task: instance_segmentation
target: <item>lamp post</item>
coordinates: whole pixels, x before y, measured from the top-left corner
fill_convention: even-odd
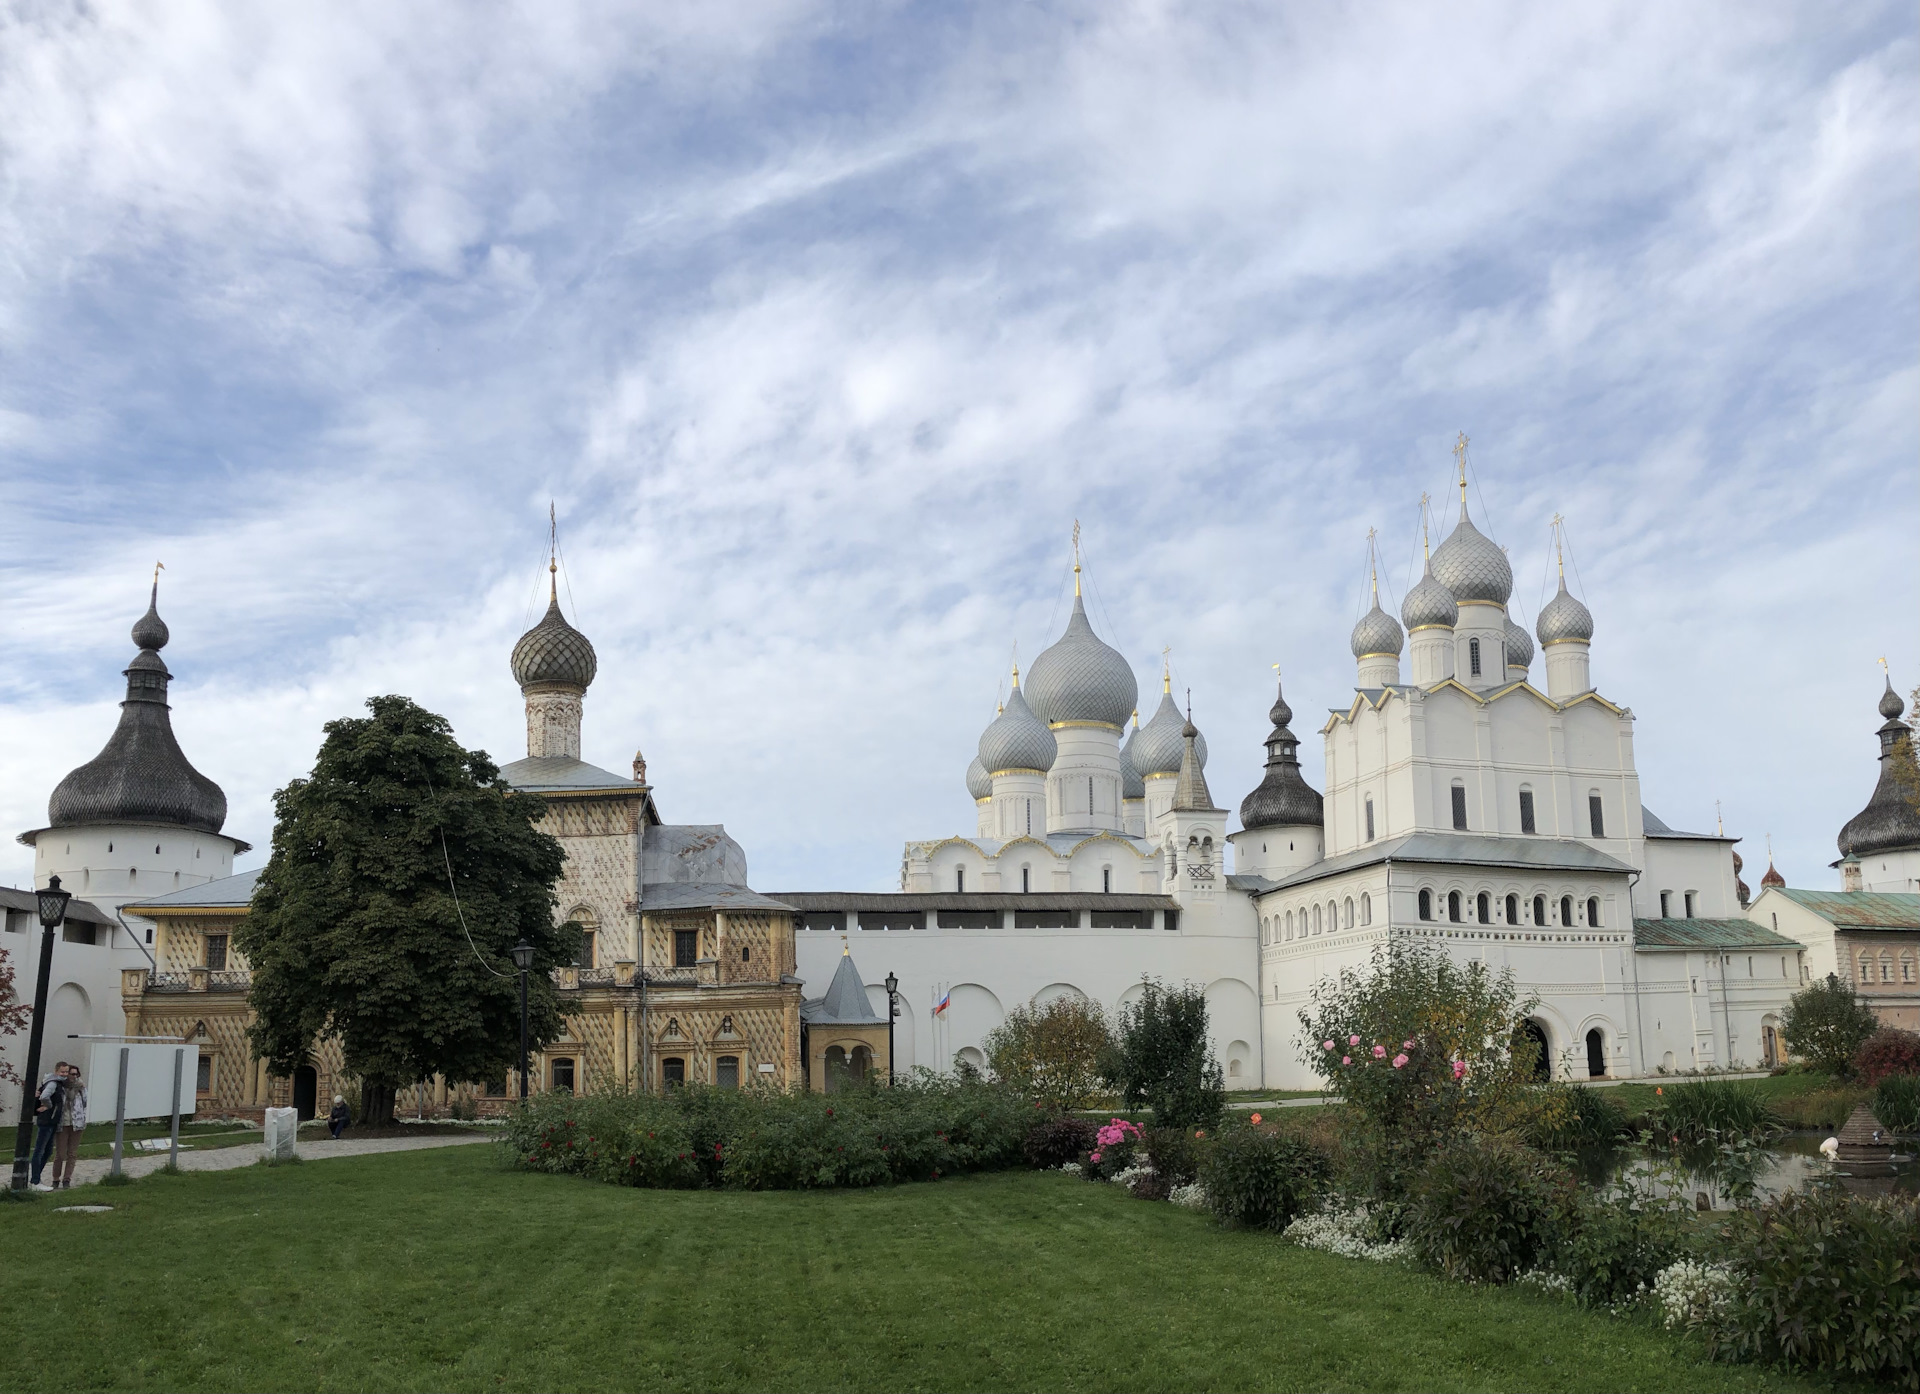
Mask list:
[[[523,1103],[527,1100],[529,1093],[528,975],[533,961],[534,948],[523,939],[510,951],[519,973],[520,1005],[520,1096]]]
[[[888,1077],[890,1087],[894,1082],[895,1075],[894,1062],[894,1021],[898,1015],[897,991],[898,985],[897,977],[891,970],[883,981],[889,1000],[888,1043],[889,1048]]]
[[[27,1190],[33,1134],[33,1102],[37,1096],[55,930],[63,921],[71,894],[61,889],[58,875],[50,877],[48,886],[36,893],[38,917],[43,930],[26,1067],[22,1083],[20,1109],[10,1187],[17,1192]]]

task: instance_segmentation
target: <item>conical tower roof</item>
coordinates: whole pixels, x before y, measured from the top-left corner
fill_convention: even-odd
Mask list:
[[[1324,826],[1324,797],[1304,782],[1297,756],[1297,739],[1290,729],[1291,710],[1277,684],[1275,703],[1269,713],[1273,728],[1265,743],[1268,753],[1264,781],[1242,801],[1240,815],[1243,829],[1277,826]]]
[[[1916,764],[1912,729],[1900,719],[1905,703],[1891,687],[1890,675],[1877,709],[1886,719],[1878,733],[1881,748],[1879,777],[1868,805],[1845,824],[1836,841],[1842,855],[1867,856],[1882,852],[1920,847],[1920,765]]]
[[[887,1017],[872,1007],[858,969],[853,963],[848,949],[843,942],[843,955],[824,996],[805,1003],[802,1010],[804,1019],[811,1025],[869,1026],[886,1024]]]

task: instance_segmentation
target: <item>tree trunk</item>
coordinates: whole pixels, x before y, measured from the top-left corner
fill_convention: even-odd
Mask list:
[[[363,1126],[370,1127],[391,1126],[394,1122],[394,1112],[397,1090],[393,1081],[363,1078],[361,1085],[361,1116],[358,1122]]]

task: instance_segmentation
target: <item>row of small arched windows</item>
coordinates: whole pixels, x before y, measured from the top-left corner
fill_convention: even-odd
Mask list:
[[[1882,950],[1876,960],[1874,955],[1863,951],[1858,958],[1858,982],[1864,985],[1876,982],[1875,967],[1877,960],[1878,972],[1877,982],[1894,983],[1895,961],[1892,950]],[[1912,951],[1903,951],[1898,958],[1899,982],[1910,984],[1916,982],[1916,959]]]
[[[1518,925],[1525,923],[1541,926],[1550,925],[1548,896],[1535,894],[1529,907],[1518,894],[1509,893],[1499,900],[1485,890],[1470,898],[1455,890],[1446,893],[1444,900],[1445,917],[1449,922]],[[1418,893],[1418,913],[1421,920],[1436,921],[1436,893],[1424,887]],[[1562,895],[1558,903],[1558,925],[1569,926],[1576,924],[1577,902],[1572,895]],[[1601,927],[1600,898],[1591,896],[1585,900],[1585,924],[1589,927]],[[1523,919],[1523,909],[1531,909],[1531,921]]]
[[[1261,941],[1263,945],[1275,944],[1309,936],[1368,926],[1372,923],[1371,896],[1364,891],[1357,900],[1353,897],[1299,908],[1263,918],[1261,922]]]

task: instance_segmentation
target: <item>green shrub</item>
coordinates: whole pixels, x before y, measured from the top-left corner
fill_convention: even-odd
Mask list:
[[[1766,1096],[1755,1086],[1732,1081],[1707,1079],[1691,1083],[1663,1086],[1646,1120],[1655,1140],[1688,1144],[1729,1137],[1763,1137],[1782,1131],[1783,1123]]]
[[[1069,1111],[1084,1107],[1099,1087],[1102,1068],[1112,1052],[1112,1039],[1099,1003],[1063,996],[1036,1007],[1016,1007],[983,1041],[988,1067],[999,1080],[1054,1111]]]
[[[1550,1250],[1550,1268],[1569,1282],[1573,1296],[1584,1306],[1608,1306],[1631,1300],[1644,1289],[1651,1289],[1658,1274],[1683,1256],[1689,1205],[1677,1191],[1664,1198],[1630,1180],[1611,1193],[1581,1188],[1571,1193],[1572,1203],[1560,1218]]]
[[[1868,1037],[1854,1054],[1853,1070],[1864,1084],[1874,1085],[1889,1075],[1920,1075],[1920,1034],[1895,1028],[1881,1028]]]
[[[1507,1132],[1531,1125],[1542,1109],[1533,1090],[1534,1046],[1514,1030],[1514,1023],[1531,1010],[1532,1001],[1521,997],[1510,969],[1493,975],[1481,961],[1457,962],[1439,946],[1415,942],[1376,947],[1367,969],[1348,969],[1314,987],[1310,1008],[1301,1012],[1303,1059],[1380,1132],[1423,1154],[1457,1131]]]
[[[1052,1115],[1034,1124],[1029,1130],[1023,1145],[1023,1154],[1029,1166],[1039,1169],[1056,1168],[1068,1162],[1077,1162],[1093,1147],[1097,1126],[1090,1120],[1070,1115]]]
[[[1792,1051],[1823,1072],[1839,1075],[1847,1072],[1859,1047],[1877,1030],[1879,1022],[1872,1010],[1859,1000],[1851,985],[1830,974],[1794,995],[1782,1020],[1782,1033]]]
[[[1911,1134],[1920,1133],[1920,1075],[1899,1074],[1883,1077],[1875,1088],[1872,1098],[1873,1112],[1884,1127],[1896,1133]]]
[[[1920,1202],[1912,1196],[1860,1200],[1836,1186],[1783,1196],[1751,1211],[1736,1212],[1720,1236],[1734,1272],[1734,1300],[1704,1324],[1710,1347],[1718,1357],[1775,1362],[1798,1368],[1861,1376],[1887,1387],[1920,1390]]]
[[[1142,998],[1122,1009],[1112,1047],[1102,1071],[1110,1084],[1120,1090],[1126,1108],[1151,1107],[1157,1125],[1174,1127],[1215,1127],[1225,1107],[1224,1081],[1220,1065],[1211,1055],[1204,989],[1191,983],[1173,987],[1144,978]]]
[[[1536,1096],[1539,1107],[1528,1127],[1527,1138],[1532,1145],[1550,1150],[1568,1150],[1611,1145],[1629,1133],[1630,1127],[1627,1112],[1611,1095],[1611,1091],[1563,1083],[1536,1086]]]
[[[1537,1153],[1511,1142],[1466,1133],[1435,1151],[1413,1185],[1406,1231],[1418,1257],[1448,1277],[1470,1281],[1504,1283],[1539,1265],[1557,1238],[1560,1222],[1576,1202],[1573,1178]]]
[[[607,1093],[578,1097],[544,1094],[508,1119],[507,1136],[517,1164],[525,1169],[581,1175],[606,1182],[651,1187],[727,1186],[748,1190],[874,1185],[1018,1165],[1033,1115],[1032,1103],[999,1086],[944,1080],[923,1072],[914,1080],[824,1094],[684,1088],[661,1095]]]
[[[1225,1224],[1280,1232],[1303,1211],[1329,1178],[1331,1169],[1326,1157],[1299,1139],[1268,1129],[1251,1128],[1226,1131],[1206,1149],[1199,1171],[1210,1209]]]
[[[1144,1130],[1143,1145],[1149,1164],[1157,1175],[1171,1186],[1192,1183],[1197,1179],[1204,1140],[1195,1138],[1193,1129],[1154,1127]]]

